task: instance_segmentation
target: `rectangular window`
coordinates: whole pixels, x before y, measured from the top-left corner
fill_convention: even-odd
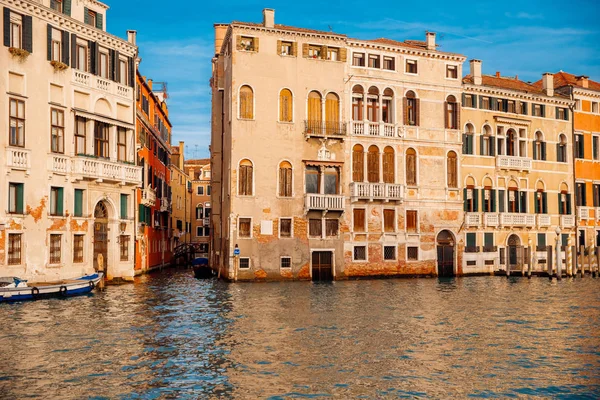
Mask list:
[[[8,265],[20,265],[22,258],[22,234],[18,234],[10,233],[8,236]]]
[[[593,160],[600,160],[600,137],[598,136],[592,136],[592,152]]]
[[[490,251],[494,246],[494,234],[492,233],[484,233],[484,246],[486,250]]]
[[[82,189],[75,189],[74,192],[74,216],[77,217],[83,217],[83,198],[84,190]]]
[[[117,129],[117,146],[118,160],[121,161],[127,161],[127,142],[126,138],[127,136],[127,132],[125,128],[119,127]]]
[[[240,39],[239,50],[250,51],[255,51],[254,44],[254,39],[255,38],[251,37],[242,36]]]
[[[120,260],[123,261],[128,261],[129,259],[129,245],[130,237],[127,235],[121,235],[120,238]]]
[[[395,59],[394,57],[390,57],[384,56],[383,59],[383,69],[391,71],[394,71],[395,69]]]
[[[204,187],[202,186],[198,186],[197,189],[197,194],[200,195],[204,195]]]
[[[593,187],[593,201],[594,207],[600,207],[600,184],[594,184]],[[597,220],[599,216],[597,214],[596,216]]]
[[[241,238],[250,238],[251,236],[251,219],[249,218],[240,218],[239,221],[239,232],[238,236]]]
[[[356,232],[365,232],[365,209],[353,209],[353,231]]]
[[[51,187],[50,196],[50,215],[55,216],[63,216],[63,187]]]
[[[84,259],[84,235],[76,235],[74,236],[73,245],[73,262],[76,263],[83,263]]]
[[[576,183],[576,200],[577,206],[587,206],[586,191],[586,184],[584,183]]]
[[[353,252],[353,256],[355,261],[366,261],[366,246],[354,246]]]
[[[87,121],[85,118],[77,116],[75,123],[75,155],[82,155],[86,154],[86,131]]]
[[[128,79],[129,76],[128,71],[128,62],[127,60],[119,59],[119,82],[123,85],[127,85],[129,84]]]
[[[453,79],[457,79],[458,77],[458,67],[453,65],[447,65],[446,72],[446,78]]]
[[[407,247],[407,259],[410,261],[417,261],[418,259],[418,247]]]
[[[97,13],[91,10],[88,10],[87,13],[87,22],[88,24],[93,26],[96,27],[97,15]]]
[[[61,53],[62,45],[62,32],[56,29],[52,29],[50,38],[51,42],[51,61],[55,61],[60,62],[62,61]]]
[[[52,0],[50,3],[51,8],[61,13],[63,12],[63,5],[62,0]]]
[[[109,57],[108,53],[101,51],[100,50],[99,54],[99,58],[98,63],[99,61],[98,70],[98,75],[103,78],[107,79],[108,77],[108,65]]]
[[[406,73],[415,74],[419,73],[418,72],[417,65],[417,61],[415,60],[406,60]]]
[[[321,58],[322,47],[320,46],[313,45],[309,45],[308,50],[308,54],[309,58],[315,58],[313,59]]]
[[[326,227],[326,237],[336,237],[338,236],[339,228],[339,220],[337,219],[326,219],[325,223]]]
[[[23,27],[22,21],[22,17],[20,14],[10,13],[9,22],[5,20],[5,24],[10,24],[10,47],[18,48],[22,48],[22,30],[23,32],[22,25]],[[5,7],[4,10],[8,10]]]
[[[575,158],[578,158],[583,159],[584,157],[584,136],[581,134],[575,134]]]
[[[369,54],[369,60],[368,58],[369,64],[367,65],[371,68],[380,68],[380,57],[379,55],[375,55]]]
[[[128,211],[129,195],[124,194],[120,194],[120,203],[121,219],[127,219],[128,217]]]
[[[239,264],[239,268],[242,269],[249,269],[250,267],[250,258],[240,258]]]
[[[394,246],[384,246],[384,260],[388,261],[392,261],[396,260],[396,247]]]
[[[481,97],[481,109],[488,110],[490,110],[490,103],[491,105],[490,98],[488,97]]]
[[[109,158],[109,126],[104,123],[95,121],[95,126],[94,139],[95,137],[94,156],[102,158]]]
[[[50,234],[50,257],[49,264],[61,264],[61,241],[62,235],[58,234]]]
[[[476,240],[476,233],[467,233],[466,236],[466,245],[465,252],[470,253],[472,253],[477,252],[476,245],[477,247]]]
[[[24,101],[19,100],[10,98],[10,103],[9,132],[9,146],[24,147],[25,145],[25,105]]]
[[[23,197],[24,189],[24,183],[9,183],[9,194],[8,213],[13,214],[23,214],[24,210],[24,201]]]
[[[384,221],[384,232],[395,232],[395,210],[393,209],[386,209],[383,211]]]
[[[309,236],[317,238],[315,237],[321,238],[322,236],[322,220],[320,219],[309,219]]]
[[[211,194],[211,186],[209,185],[208,184],[207,189],[206,193],[207,191],[207,196],[210,196]]]
[[[537,104],[534,104],[533,107],[533,116],[540,117],[542,117],[542,106]]]
[[[84,72],[88,72],[88,46],[80,43],[77,43],[76,48],[77,48],[77,52],[76,67],[77,69]]]
[[[338,61],[339,59],[339,50],[338,48],[328,47],[327,50],[327,59],[333,61]]]
[[[463,105],[464,107],[468,107],[470,108],[474,107],[473,100],[473,95],[465,95],[465,101]]]
[[[409,232],[413,233],[417,232],[417,211],[415,210],[407,210],[406,213],[406,231]]]
[[[283,269],[284,268],[291,268],[291,257],[281,257],[280,267]]]
[[[281,45],[280,54],[285,56],[288,55],[294,55],[293,52],[293,46],[292,42],[288,42],[284,41],[280,43],[282,44]]]
[[[537,244],[538,248],[544,248],[547,246],[546,243],[546,234],[544,233],[538,233],[537,236]]]
[[[557,119],[564,120],[566,119],[566,113],[564,108],[557,108]]]
[[[203,235],[203,227],[198,226],[196,229],[196,236],[198,237],[202,237]]]
[[[54,153],[64,153],[64,111],[52,108],[51,111],[51,151]]]
[[[364,67],[365,65],[365,54],[363,53],[353,53],[353,66],[357,66]]]
[[[280,218],[280,225],[279,229],[280,237],[283,238],[288,238],[292,237],[292,219],[290,218]]]
[[[527,103],[525,102],[520,102],[520,114],[525,115],[527,115],[528,114]]]
[[[598,113],[599,111],[599,103],[597,102],[592,102],[592,108],[591,106],[592,113]]]
[[[507,103],[507,112],[511,113],[515,113],[515,101],[511,100],[510,99]]]

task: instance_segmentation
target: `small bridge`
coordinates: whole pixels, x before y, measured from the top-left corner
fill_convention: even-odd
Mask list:
[[[191,266],[192,261],[197,257],[208,257],[207,253],[201,250],[201,243],[184,243],[174,248],[171,264],[173,266],[182,266],[187,267]]]

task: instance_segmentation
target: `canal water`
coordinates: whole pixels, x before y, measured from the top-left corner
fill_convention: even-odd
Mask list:
[[[110,286],[103,292],[86,297],[0,305],[0,399],[44,398],[49,399],[115,398],[119,399],[308,398],[508,398],[600,398],[600,280],[591,278],[550,282],[546,279],[492,278],[348,281],[323,284],[304,282],[229,284],[215,280],[195,281],[190,271],[169,270],[139,278],[134,285]]]

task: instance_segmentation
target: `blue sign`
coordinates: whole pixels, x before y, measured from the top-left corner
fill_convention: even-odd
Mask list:
[[[239,256],[240,254],[240,250],[239,248],[235,248],[234,251],[234,256]]]

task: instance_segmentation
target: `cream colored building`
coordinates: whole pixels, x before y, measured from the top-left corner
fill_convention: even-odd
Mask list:
[[[172,210],[171,218],[172,240],[172,246],[173,250],[177,245],[184,243],[191,243],[192,239],[192,225],[191,221],[192,211],[192,180],[185,170],[184,147],[184,142],[180,141],[178,146],[171,147],[171,159],[170,168],[171,176]]]
[[[96,1],[0,0],[3,10],[3,45],[0,58],[0,109],[10,111],[0,119],[0,193],[4,204],[0,208],[0,276],[17,276],[35,281],[74,277],[97,270],[99,257],[108,278],[130,279],[134,276],[135,189],[141,182],[141,170],[135,164],[135,133],[134,74],[137,55],[134,31],[128,31],[128,42],[105,32],[107,5]]]
[[[463,191],[465,217],[461,235],[466,245],[462,268],[465,274],[488,273],[510,270],[523,270],[530,254],[539,260],[534,269],[542,272],[546,268],[547,256],[546,246],[554,246],[559,227],[561,245],[566,245],[569,237],[575,245],[574,195],[572,107],[574,103],[569,97],[554,91],[553,74],[544,74],[540,87],[509,77],[482,75],[481,60],[470,60],[470,75],[465,77],[462,107],[463,146],[461,180]]]
[[[452,275],[460,272],[462,208],[459,171],[461,141],[460,108],[462,56],[436,50],[435,33],[428,33],[425,41],[355,40],[342,35],[274,24],[274,10],[265,9],[262,24],[237,22],[215,25],[216,41],[212,83],[213,101],[211,157],[212,181],[212,265],[231,279],[339,279],[375,275]]]

